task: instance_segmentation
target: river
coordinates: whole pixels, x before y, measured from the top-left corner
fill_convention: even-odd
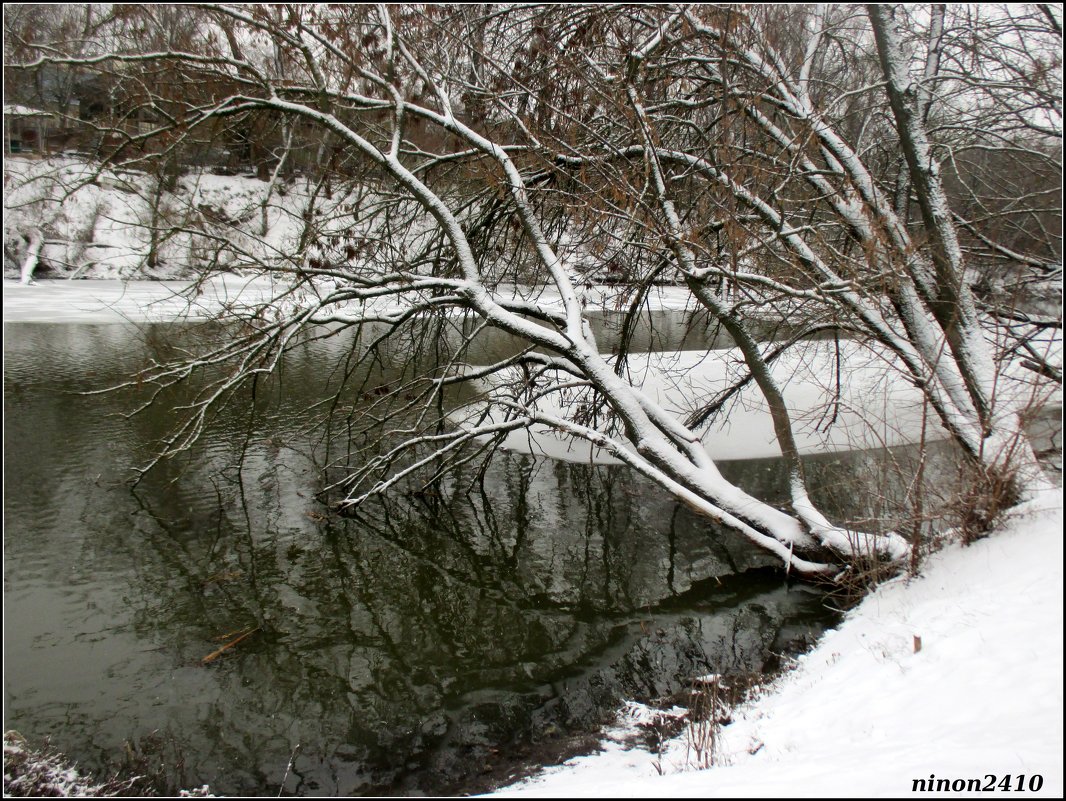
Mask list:
[[[164,403],[129,419],[122,415],[143,392],[79,395],[115,383],[195,334],[187,324],[5,323],[5,729],[15,728],[32,743],[49,742],[86,769],[104,772],[124,768],[153,773],[160,792],[209,784],[215,793],[261,795],[455,794],[483,790],[532,763],[583,748],[626,698],[655,702],[684,694],[697,674],[758,672],[838,619],[822,590],[788,580],[745,540],[696,517],[622,466],[575,464],[503,451],[427,488],[414,480],[347,519],[330,514],[320,500],[325,439],[308,412],[324,391],[344,342],[315,342],[288,359],[280,377],[245,402],[228,405],[185,457],[162,463],[131,489],[131,469],[146,462],[174,419]],[[814,495],[841,519],[870,522],[884,512],[884,499],[868,487],[907,481],[906,457],[855,452],[809,458]],[[634,347],[708,347],[715,336],[678,312],[665,312]],[[762,497],[784,501],[779,461],[760,459],[724,463],[726,476]]]

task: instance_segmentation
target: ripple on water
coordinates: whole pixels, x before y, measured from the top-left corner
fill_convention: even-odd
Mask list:
[[[416,482],[353,519],[324,517],[314,495],[322,486],[307,451],[306,412],[322,394],[326,365],[339,363],[351,341],[320,343],[288,362],[282,382],[261,393],[262,408],[251,423],[244,400],[227,408],[188,458],[164,463],[133,492],[121,482],[174,421],[162,405],[127,421],[128,396],[72,394],[113,383],[173,344],[175,328],[147,327],[148,341],[129,325],[5,325],[5,564],[8,721],[29,737],[47,737],[87,767],[103,769],[126,741],[162,732],[181,748],[188,782],[228,793],[276,792],[296,741],[303,745],[287,791],[463,792],[485,766],[522,742],[596,728],[623,695],[662,694],[682,689],[692,674],[759,667],[781,630],[818,629],[827,620],[818,595],[785,586],[778,575],[744,571],[768,562],[737,536],[709,534],[707,525],[619,468],[563,465],[511,454],[496,456],[480,483],[474,468],[428,494]],[[776,480],[773,464],[736,465],[738,479],[770,492]],[[203,658],[251,627],[256,632],[206,666]],[[243,451],[244,472],[232,469]]]

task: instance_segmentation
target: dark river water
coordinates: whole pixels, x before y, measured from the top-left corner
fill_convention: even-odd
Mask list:
[[[578,465],[498,452],[483,470],[476,463],[427,489],[413,482],[349,519],[331,515],[319,500],[323,441],[310,412],[346,343],[312,344],[287,361],[281,380],[260,388],[256,401],[226,407],[186,457],[163,463],[131,490],[129,469],[145,462],[174,419],[164,403],[130,419],[121,415],[142,393],[78,395],[111,384],[174,347],[178,325],[5,324],[5,568],[5,729],[15,728],[33,744],[50,743],[89,770],[108,771],[130,764],[158,771],[161,790],[207,785],[223,794],[452,794],[484,789],[526,760],[559,751],[611,719],[623,699],[657,700],[683,691],[697,674],[760,671],[778,653],[816,635],[836,619],[821,590],[788,581],[749,543],[690,514],[623,467]],[[841,518],[866,521],[880,514],[880,496],[865,490],[894,465],[865,453],[810,459],[815,495]],[[780,466],[774,459],[724,464],[726,475],[762,496],[783,499]],[[634,346],[706,347],[710,337],[668,316]],[[211,661],[203,659],[243,633],[249,635]]]

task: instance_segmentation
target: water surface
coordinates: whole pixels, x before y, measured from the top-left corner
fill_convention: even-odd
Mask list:
[[[133,418],[122,416],[146,388],[120,394],[78,394],[114,383],[172,350],[190,331],[174,325],[5,324],[5,728],[16,728],[32,742],[48,741],[90,770],[111,770],[129,748],[164,766],[163,787],[209,785],[223,794],[456,793],[482,789],[525,756],[597,730],[626,698],[655,701],[684,691],[694,675],[756,670],[835,619],[820,590],[789,582],[747,540],[697,518],[621,466],[587,466],[503,453],[429,485],[413,480],[350,518],[337,517],[318,500],[329,439],[308,423],[343,354],[357,345],[344,339],[315,343],[288,360],[279,378],[223,410],[185,457],[162,463],[131,490],[130,469],[146,462],[175,419],[164,402]],[[880,513],[882,501],[862,488],[900,467],[868,454],[839,454],[809,461],[815,495],[843,518],[870,520]],[[762,497],[784,502],[779,462],[757,459],[726,464],[727,476]],[[716,333],[664,318],[637,343],[708,346]],[[376,365],[378,382],[409,369],[405,356]],[[514,343],[488,337],[479,345],[484,355],[505,351]],[[203,659],[245,631],[248,637],[206,665]]]

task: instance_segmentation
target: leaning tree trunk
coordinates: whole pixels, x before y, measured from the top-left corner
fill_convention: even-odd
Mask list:
[[[931,311],[944,332],[977,415],[983,437],[977,460],[982,469],[1004,483],[1006,495],[1023,496],[1028,490],[1048,484],[1025,433],[1019,411],[1000,401],[1000,409],[993,402],[997,373],[984,336],[973,295],[965,279],[966,267],[937,163],[934,158],[922,114],[928,103],[926,92],[908,73],[892,6],[870,4],[868,8],[891,110],[926,234],[936,282],[937,297],[930,302]]]

